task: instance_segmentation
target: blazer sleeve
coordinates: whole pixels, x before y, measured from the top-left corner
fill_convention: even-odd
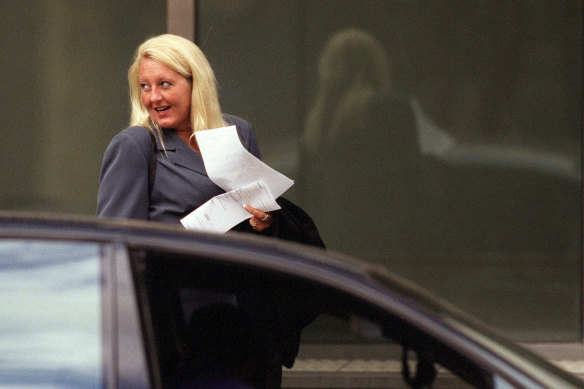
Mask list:
[[[148,161],[146,157],[148,151],[143,151],[143,145],[126,130],[119,133],[111,141],[105,152],[100,174],[100,182],[97,203],[97,217],[103,217],[148,220],[149,210],[148,171]],[[149,136],[145,129],[141,129],[145,137]]]

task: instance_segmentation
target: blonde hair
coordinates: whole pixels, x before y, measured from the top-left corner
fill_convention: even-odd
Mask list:
[[[390,87],[390,73],[389,60],[381,42],[367,32],[353,27],[336,33],[329,39],[319,59],[318,65],[319,75],[319,83],[315,103],[308,117],[304,137],[305,147],[314,152],[319,145],[338,136],[339,126],[343,123],[361,120],[358,114],[376,92]]]
[[[141,100],[141,89],[139,79],[139,70],[142,59],[149,58],[170,68],[188,79],[192,86],[190,108],[190,119],[193,136],[196,131],[207,129],[222,127],[226,125],[223,119],[218,98],[216,78],[208,61],[198,46],[186,39],[172,34],[164,34],[148,39],[139,46],[135,53],[133,62],[129,69],[128,74],[131,107],[130,126],[142,126],[152,131],[156,131],[162,140],[162,133],[160,127],[151,121],[147,111]]]

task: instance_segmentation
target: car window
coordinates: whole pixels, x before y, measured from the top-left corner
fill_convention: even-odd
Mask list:
[[[151,326],[153,350],[150,359],[158,361],[162,387],[178,387],[182,384],[209,378],[219,371],[229,377],[257,384],[281,379],[283,387],[348,387],[407,387],[404,379],[433,381],[445,387],[489,387],[489,375],[471,362],[401,320],[354,296],[302,279],[237,264],[225,264],[213,259],[180,257],[161,253],[149,253],[138,267],[138,281],[146,290],[142,304],[149,308],[143,311],[145,324]],[[469,384],[456,377],[462,373]]]
[[[100,249],[98,244],[43,241],[17,240],[0,240],[0,387],[31,387],[50,388],[57,387],[80,388],[102,388],[100,270]]]
[[[304,387],[309,386],[319,388],[359,387],[378,388],[405,388],[409,387],[406,381],[426,382],[422,387],[468,388],[487,387],[487,376],[474,366],[468,370],[472,384],[465,382],[449,369],[428,356],[423,348],[418,351],[404,347],[404,344],[394,341],[384,326],[382,319],[374,320],[366,317],[348,308],[343,315],[324,313],[303,330],[299,353],[294,365],[291,369],[283,369],[283,386],[290,388]]]

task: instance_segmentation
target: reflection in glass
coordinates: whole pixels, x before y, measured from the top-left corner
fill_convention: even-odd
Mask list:
[[[216,71],[224,111],[241,116],[253,122],[265,160],[297,182],[286,195],[306,209],[314,219],[328,248],[382,263],[521,340],[576,340],[581,338],[581,246],[582,3],[576,0],[531,2],[419,1],[332,0],[280,2],[268,1],[234,2],[230,1],[197,1],[197,39]]]
[[[101,340],[100,275],[99,246],[95,244],[12,240],[0,241],[0,352],[0,385],[43,385],[47,387],[58,387],[101,388]]]

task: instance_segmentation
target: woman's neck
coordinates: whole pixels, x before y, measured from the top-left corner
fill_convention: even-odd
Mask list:
[[[182,131],[174,130],[175,133],[192,149],[197,152],[200,152],[199,149],[196,139],[196,138],[191,131]]]

